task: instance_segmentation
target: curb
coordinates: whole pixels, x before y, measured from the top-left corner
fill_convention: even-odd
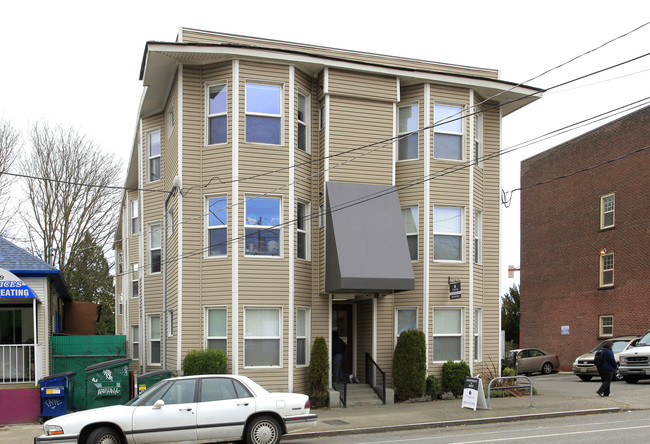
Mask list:
[[[300,432],[291,434],[283,435],[282,440],[288,440],[336,436],[362,434],[365,433],[378,433],[416,429],[435,428],[449,427],[467,425],[522,421],[549,418],[607,413],[615,413],[629,410],[618,407],[606,408],[566,411],[495,417],[431,422],[372,427],[366,427],[326,431]]]

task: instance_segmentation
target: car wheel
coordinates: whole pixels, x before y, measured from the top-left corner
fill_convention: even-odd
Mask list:
[[[245,440],[246,444],[276,444],[280,442],[281,433],[278,422],[273,418],[269,416],[261,416],[253,419],[246,429]]]
[[[545,375],[551,374],[553,370],[553,366],[550,362],[546,362],[542,367],[541,373]]]
[[[626,383],[634,384],[638,382],[639,381],[639,377],[633,376],[625,376],[624,379]]]
[[[99,427],[91,432],[86,443],[91,444],[121,444],[122,442],[119,434],[113,429],[109,427]]]
[[[592,378],[592,376],[584,375],[579,375],[579,378],[583,381],[587,382],[591,380]]]
[[[619,373],[618,368],[617,369],[613,377],[613,380],[616,381],[622,381],[624,379],[622,375]]]

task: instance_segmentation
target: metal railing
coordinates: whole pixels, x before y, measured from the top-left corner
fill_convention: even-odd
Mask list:
[[[365,355],[365,369],[366,383],[370,385],[380,398],[383,404],[386,405],[386,377],[385,372],[381,370],[377,363],[371,358],[370,354],[366,352]],[[381,379],[381,386],[378,382],[378,379]]]
[[[0,383],[4,384],[9,383],[26,383],[35,381],[35,360],[34,345],[20,344],[18,345],[0,345]]]
[[[505,386],[495,387],[494,390],[500,390],[513,389],[528,388],[530,392],[530,407],[533,407],[533,385],[531,379],[526,376],[517,375],[519,376],[497,377],[491,380],[488,385],[488,391],[487,408],[490,409],[490,395],[492,387],[492,383],[497,380],[518,379],[525,379],[528,381],[528,385],[523,385]]]

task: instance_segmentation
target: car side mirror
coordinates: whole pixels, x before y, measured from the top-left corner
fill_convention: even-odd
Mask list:
[[[153,406],[153,409],[158,409],[162,408],[165,404],[163,400],[161,399],[160,399],[156,401]]]

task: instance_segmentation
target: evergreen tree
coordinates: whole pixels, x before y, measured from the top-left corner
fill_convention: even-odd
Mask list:
[[[503,297],[501,311],[501,317],[502,327],[505,332],[505,337],[506,341],[512,341],[517,344],[519,343],[520,327],[520,297],[519,286],[513,284],[508,293],[504,294]]]
[[[81,241],[71,254],[65,268],[62,271],[72,297],[76,301],[97,303],[101,306],[100,319],[97,325],[97,334],[114,334],[114,298],[113,279],[110,273],[110,268],[101,248],[91,236],[89,232],[85,232]]]

